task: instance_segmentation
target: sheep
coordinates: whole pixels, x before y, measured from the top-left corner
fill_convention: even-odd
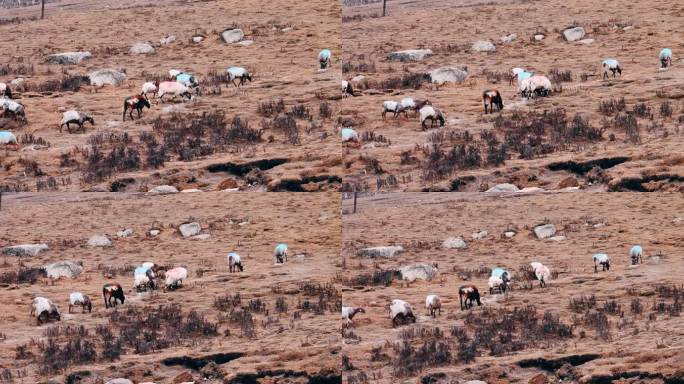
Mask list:
[[[595,272],[596,273],[598,272],[597,267],[597,263],[602,265],[602,271],[610,270],[610,261],[608,255],[604,253],[598,253],[592,256],[592,258],[594,262]]]
[[[659,56],[660,62],[661,64],[661,68],[666,68],[671,65],[672,55],[672,50],[669,48],[664,48],[660,51]],[[1,84],[0,86],[0,91],[1,89]]]
[[[520,81],[520,92],[523,97],[530,97],[534,94],[538,96],[546,97],[550,94],[552,87],[550,80],[547,77],[539,75],[535,75]]]
[[[156,94],[159,85],[159,81],[154,81],[156,82],[146,82],[142,85],[141,90],[141,95],[146,97],[147,99],[147,94],[149,93]]]
[[[82,313],[85,311],[87,307],[89,314],[92,310],[92,303],[88,295],[86,295],[80,292],[72,292],[69,297],[69,313],[72,313],[72,307],[78,305],[82,306]]]
[[[181,267],[177,267],[166,271],[165,276],[165,289],[170,290],[174,290],[182,286],[184,281],[187,277],[188,272],[186,268]]]
[[[494,268],[488,281],[490,289],[490,294],[497,290],[502,293],[505,293],[507,289],[510,289],[511,281],[511,274],[503,268]]]
[[[433,294],[426,296],[426,300],[425,305],[428,312],[433,318],[436,317],[437,310],[439,313],[440,316],[441,314],[441,308],[442,306],[440,296]]]
[[[364,308],[358,307],[349,307],[343,306],[342,309],[342,318],[346,321],[346,325],[353,324],[353,317],[358,313],[365,313],[365,312]]]
[[[405,115],[405,110],[401,105],[399,102],[393,101],[384,101],[383,103],[381,115],[383,120],[385,120],[387,112],[391,112],[395,118],[397,117],[399,113],[404,113]]]
[[[89,121],[94,127],[95,123],[94,118],[87,114],[74,110],[70,110],[63,113],[63,118],[60,125],[60,134],[65,124],[70,134],[72,132],[70,126],[71,123],[78,125],[79,129],[85,132],[84,124]]]
[[[175,77],[176,82],[178,82],[190,88],[196,88],[199,86],[199,82],[196,77],[190,74],[184,72],[179,74]]]
[[[431,121],[430,128],[434,126],[435,121],[438,120],[439,122],[439,127],[444,126],[445,120],[443,115],[440,110],[436,108],[429,105],[426,105],[419,110],[421,125],[423,130],[427,129],[426,123],[428,119]]]
[[[154,269],[155,268],[155,264],[152,262],[145,262],[140,266],[145,267],[150,269]]]
[[[164,104],[163,96],[167,94],[172,94],[174,98],[179,96],[182,97],[186,97],[190,100],[193,99],[189,88],[185,85],[179,82],[173,81],[161,82],[158,87],[157,98]]]
[[[170,78],[171,79],[175,81],[176,77],[180,74],[183,73],[182,71],[174,69],[172,69],[168,71]]]
[[[351,82],[344,80],[343,79],[341,83],[342,87],[343,97],[344,98],[351,96],[355,97],[355,96]]]
[[[405,97],[400,101],[400,105],[406,115],[408,110],[413,110],[416,114],[420,109],[426,105],[431,105],[431,103],[428,99],[417,101],[410,97]]]
[[[230,82],[238,88],[244,85],[245,80],[252,81],[252,75],[248,71],[248,70],[242,67],[231,67],[226,70]],[[239,80],[239,83],[236,83],[236,80]]]
[[[361,146],[361,141],[358,134],[354,129],[350,128],[342,128],[341,131],[342,141],[346,143],[346,142],[353,143],[357,146]]]
[[[61,319],[61,315],[56,305],[50,300],[46,298],[42,297],[36,297],[33,301],[31,308],[30,315],[31,317],[35,316],[37,320],[37,325],[53,320],[60,321]]]
[[[118,283],[107,283],[103,285],[103,296],[105,304],[105,308],[115,307],[117,304],[117,300],[119,300],[123,306],[125,299],[124,292],[122,286]]]
[[[244,269],[243,266],[241,262],[241,258],[240,255],[234,252],[230,252],[232,253],[228,253],[227,257],[229,266],[229,270],[231,273],[238,269],[241,273]]]
[[[550,280],[551,276],[551,273],[548,267],[544,265],[541,265],[541,263],[535,263],[538,264],[534,270],[534,273],[536,278],[540,283],[540,287],[544,287],[546,286],[546,282]]]
[[[0,95],[9,99],[12,99],[12,93],[10,87],[5,83],[0,82]]]
[[[511,73],[509,79],[509,85],[512,85],[514,80],[515,80],[519,81],[518,76],[520,73],[527,72],[522,68],[521,68],[515,67],[517,68],[512,68]]]
[[[473,307],[473,302],[477,302],[478,306],[482,305],[479,291],[475,285],[470,284],[459,287],[459,298],[461,310]]]
[[[488,111],[488,103],[489,105],[489,113],[493,113],[493,107],[496,106],[499,111],[503,110],[503,102],[501,94],[498,90],[485,90],[482,97],[484,105],[485,113],[486,115]]]
[[[630,254],[631,261],[632,265],[635,265],[643,262],[643,250],[641,246],[639,245],[634,245],[630,250],[629,254]]]
[[[411,322],[414,323],[416,322],[416,318],[409,304],[405,301],[398,299],[394,299],[391,303],[389,308],[393,327]]]
[[[20,149],[20,145],[17,140],[16,136],[11,132],[7,131],[0,131],[0,145],[4,145],[13,149],[14,150],[18,151]]]
[[[324,49],[318,54],[318,58],[321,70],[326,69],[331,65],[331,61],[332,55],[331,51],[328,49]]]
[[[613,78],[615,78],[617,72],[621,77],[622,71],[620,67],[619,62],[615,59],[605,59],[602,63],[603,69],[604,67],[603,78],[605,79],[609,77],[608,74],[609,69],[613,74]]]
[[[154,279],[155,275],[152,269],[149,265],[142,265],[144,266],[137,267],[134,271],[134,287],[138,292],[145,291],[148,289],[155,290],[155,284]]]
[[[141,114],[144,107],[151,108],[151,105],[148,99],[143,96],[139,95],[128,97],[124,100],[123,111],[123,121],[125,121],[126,112],[130,111],[129,115],[132,121],[134,116],[132,114],[134,110],[137,110],[139,118],[141,117]]]
[[[25,110],[25,107],[21,104],[13,100],[6,98],[0,98],[0,117],[4,117],[6,114],[15,120],[25,122],[27,122]]]
[[[274,251],[274,255],[276,258],[276,263],[283,263],[283,258],[286,262],[287,260],[287,250],[288,248],[287,244],[281,243],[276,246],[276,247]]]
[[[520,70],[513,76],[516,80],[516,81],[519,86],[522,82],[522,81],[531,77],[535,75],[531,72],[526,71],[521,69],[522,68],[514,68],[514,70]],[[512,84],[512,80],[509,84],[509,85]]]

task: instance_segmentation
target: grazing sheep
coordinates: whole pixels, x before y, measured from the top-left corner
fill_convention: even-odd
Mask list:
[[[641,246],[639,245],[634,245],[630,250],[629,254],[630,254],[631,261],[632,265],[635,265],[643,262],[643,250]]]
[[[175,80],[177,76],[184,72],[174,69],[170,69],[168,73],[169,73],[170,79]]]
[[[320,69],[327,69],[331,64],[332,52],[328,49],[324,49],[319,53],[318,58],[320,66]]]
[[[173,81],[161,82],[158,87],[157,98],[164,104],[163,96],[169,94],[173,95],[173,98],[180,96],[181,97],[186,97],[190,100],[193,99],[189,88],[185,85],[179,82]]]
[[[386,117],[386,113],[388,112],[392,112],[394,117],[396,118],[397,117],[399,113],[404,113],[404,114],[406,118],[406,110],[401,104],[401,103],[394,101],[384,101],[383,104],[383,109],[381,115],[383,119],[383,121]]]
[[[170,290],[174,290],[183,286],[183,280],[187,279],[188,272],[186,268],[181,267],[177,267],[166,271],[165,276],[165,289]]]
[[[342,86],[343,98],[345,98],[349,96],[351,96],[355,97],[355,96],[351,82],[344,80],[343,79],[341,84]]]
[[[274,255],[276,258],[276,263],[283,263],[283,258],[286,262],[287,260],[287,252],[288,248],[287,244],[281,243],[276,246],[276,247],[274,251]]]
[[[228,258],[229,270],[231,273],[238,269],[241,273],[243,270],[243,266],[241,262],[241,258],[240,255],[234,252],[230,252],[232,253],[228,253],[227,258]]]
[[[0,131],[0,145],[4,145],[8,147],[10,147],[14,150],[18,150],[20,149],[20,145],[17,140],[16,136],[12,133],[8,131]]]
[[[443,115],[440,110],[434,107],[429,105],[425,105],[419,110],[421,125],[423,130],[427,129],[426,123],[428,119],[431,121],[430,128],[434,127],[435,120],[439,120],[439,127],[444,126],[445,122],[445,119]]]
[[[534,270],[534,272],[535,276],[540,283],[540,287],[544,287],[546,286],[546,282],[550,280],[551,276],[551,273],[548,267],[544,265],[538,265]]]
[[[502,293],[505,293],[507,289],[510,289],[511,285],[511,274],[503,268],[494,268],[492,272],[488,282],[490,289],[490,294],[497,290]]]
[[[416,114],[420,109],[426,105],[431,105],[431,103],[428,99],[416,101],[410,97],[404,97],[400,102],[400,106],[404,111],[406,115],[408,110],[413,110]]]
[[[531,261],[530,266],[532,269],[532,271],[536,270],[538,268],[543,266],[543,264],[539,262],[532,262]]]
[[[0,95],[9,99],[12,99],[12,93],[10,87],[5,83],[0,82]]]
[[[604,67],[603,78],[605,79],[609,77],[608,74],[609,69],[613,74],[613,78],[615,78],[617,73],[621,75],[622,74],[622,70],[620,67],[619,62],[615,59],[607,59],[602,62],[603,69]]]
[[[154,279],[155,275],[152,269],[149,265],[142,265],[144,266],[137,267],[134,271],[134,288],[139,292],[149,290],[147,289],[154,290],[155,288],[155,284]]]
[[[229,77],[229,81],[239,88],[239,87],[244,85],[245,80],[252,81],[252,75],[248,71],[248,70],[242,67],[231,67],[226,70]],[[239,80],[239,83],[236,83],[236,80]]]
[[[598,270],[597,269],[597,263],[602,265],[602,271],[605,271],[610,269],[610,261],[608,255],[604,253],[598,253],[594,255],[593,254],[593,258],[595,270],[595,274]]]
[[[503,102],[501,94],[498,90],[485,90],[482,97],[483,99],[485,114],[488,113],[488,103],[489,105],[489,113],[493,113],[493,107],[496,106],[498,111],[503,110]]]
[[[551,81],[547,77],[539,75],[535,75],[520,81],[520,92],[523,97],[530,97],[534,94],[537,96],[547,97],[550,93],[552,88]]]
[[[72,292],[69,297],[69,313],[72,313],[72,307],[78,305],[82,306],[82,313],[85,311],[87,307],[89,314],[92,310],[92,303],[88,295],[86,295],[80,292]]]
[[[145,267],[150,269],[154,269],[155,267],[155,263],[151,262],[145,262],[140,266]]]
[[[186,73],[179,73],[175,78],[176,82],[178,82],[188,87],[189,88],[195,88],[199,87],[199,82],[196,77],[190,74]]]
[[[154,82],[147,82],[142,85],[141,90],[141,95],[145,96],[147,99],[147,94],[149,93],[156,94],[158,87],[159,83],[160,82],[156,81]]]
[[[31,317],[35,316],[37,320],[37,324],[40,325],[51,320],[61,321],[61,315],[56,305],[50,300],[46,298],[42,297],[36,297],[33,301],[31,308],[30,315]]]
[[[520,73],[525,72],[527,72],[522,68],[521,68],[515,67],[517,68],[512,68],[511,73],[509,79],[509,85],[512,85],[514,80],[519,81],[518,76]]]
[[[118,299],[124,305],[125,297],[124,292],[121,285],[118,283],[105,283],[102,290],[106,308],[115,307]]]
[[[349,307],[343,306],[342,309],[342,318],[346,321],[346,325],[353,324],[353,317],[358,313],[365,313],[365,312],[364,308],[358,307]]]
[[[523,82],[522,81],[531,77],[535,75],[531,72],[527,72],[529,71],[522,70],[517,72],[514,77],[516,80],[518,85],[519,85]],[[519,69],[521,68],[517,68],[515,69]]]
[[[671,65],[672,55],[672,50],[669,48],[664,48],[660,51],[659,56],[660,62],[661,64],[661,68],[666,68]],[[0,86],[0,91],[1,89],[1,84]]]
[[[0,117],[5,117],[5,115],[9,115],[12,119],[25,122],[27,121],[26,116],[25,109],[23,105],[13,100],[5,98],[0,98]]]
[[[350,128],[342,128],[341,131],[342,141],[346,143],[347,142],[353,143],[359,146],[361,145],[361,141],[358,134],[354,129]]]
[[[441,308],[442,306],[440,296],[433,294],[426,296],[426,300],[425,304],[429,314],[433,317],[436,317],[436,314],[438,311],[440,316],[441,314]]]
[[[84,124],[89,121],[94,127],[95,123],[94,118],[87,114],[74,110],[70,110],[63,113],[63,118],[60,125],[60,134],[64,125],[66,125],[68,132],[71,133],[70,124],[74,124],[78,125],[79,129],[85,132]]]
[[[459,298],[461,310],[474,307],[473,306],[476,301],[479,307],[482,305],[479,291],[475,285],[470,284],[468,285],[464,285],[459,288]]]
[[[397,299],[393,299],[389,307],[390,311],[390,315],[392,322],[392,326],[395,327],[399,325],[406,324],[410,322],[414,323],[416,322],[416,318],[409,304],[405,301]]]
[[[123,121],[125,121],[125,117],[127,112],[129,112],[129,115],[132,121],[134,116],[132,114],[134,110],[137,110],[139,118],[141,117],[141,114],[144,107],[151,108],[151,104],[147,98],[141,95],[136,95],[127,98],[124,100],[123,111]]]

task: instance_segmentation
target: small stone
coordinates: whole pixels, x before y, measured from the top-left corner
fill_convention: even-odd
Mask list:
[[[460,237],[450,237],[443,241],[442,246],[443,248],[450,249],[462,249],[467,247],[467,245],[465,241]]]
[[[576,187],[580,186],[578,181],[575,177],[571,176],[569,176],[561,181],[558,185],[559,188],[562,189],[570,187]]]
[[[575,27],[573,28],[569,28],[563,31],[563,35],[566,40],[569,41],[576,41],[580,40],[585,36],[585,32],[584,28],[580,27]]]
[[[229,44],[231,43],[235,43],[241,41],[244,37],[244,33],[241,29],[235,28],[237,29],[228,29],[221,33],[221,37],[224,42]]]
[[[560,235],[558,236],[554,236],[549,238],[549,240],[555,241],[558,242],[563,241],[567,238],[564,236]]]
[[[506,231],[505,233],[504,231],[504,236],[508,238],[511,238],[515,236],[516,232],[512,231]]]
[[[112,245],[112,243],[110,239],[105,235],[94,235],[87,241],[87,245],[93,247],[108,247]]]
[[[541,34],[538,34],[534,35],[535,42],[536,41],[542,41],[545,37],[545,35]]]
[[[379,258],[377,257],[389,258],[393,257],[398,254],[404,252],[404,248],[401,246],[381,246],[379,247],[375,247],[365,248],[358,251],[357,255],[361,257],[372,258]]]
[[[143,42],[140,42],[135,44],[130,48],[129,52],[133,54],[151,54],[155,53],[155,49],[154,48],[151,44]]]
[[[192,375],[188,372],[183,372],[175,377],[172,382],[172,384],[178,384],[186,382],[190,382],[194,381],[194,379]]]
[[[125,229],[120,231],[119,231],[116,233],[117,237],[121,238],[125,238],[131,236],[133,233],[132,229]]]
[[[179,192],[177,188],[173,186],[169,185],[162,185],[154,187],[147,193],[158,194],[166,194],[177,193]]]
[[[473,240],[478,240],[482,239],[488,235],[488,232],[483,230],[483,231],[476,232],[472,233],[473,234],[471,236]]]
[[[473,51],[480,52],[492,52],[496,51],[496,47],[495,46],[492,42],[488,41],[477,41],[472,44],[471,48]]]
[[[196,222],[191,222],[193,223],[186,223],[179,226],[179,230],[183,237],[189,237],[194,236],[199,234],[201,230],[201,228],[200,224]]]
[[[198,235],[192,236],[191,239],[196,240],[206,240],[210,238],[210,234],[200,234]]]
[[[152,229],[148,232],[150,234],[148,235],[155,237],[153,236],[158,236],[160,234],[160,230],[156,229]]]
[[[534,232],[537,238],[541,239],[548,238],[554,236],[556,232],[556,227],[552,224],[546,224],[544,225],[540,225],[534,228]]]

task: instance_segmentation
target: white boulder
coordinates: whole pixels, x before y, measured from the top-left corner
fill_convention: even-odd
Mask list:
[[[573,28],[569,28],[563,31],[563,35],[566,41],[576,41],[580,40],[585,36],[585,32],[584,28],[580,27],[575,27]]]
[[[72,64],[77,64],[91,57],[93,55],[87,51],[83,51],[81,52],[67,52],[49,55],[46,60],[48,63],[65,65]]]
[[[106,84],[117,86],[124,80],[126,76],[124,73],[114,69],[107,69],[97,70],[89,73],[88,76],[90,80],[91,85],[98,86],[102,86]]]
[[[371,258],[380,258],[378,257],[386,258],[390,258],[403,252],[404,252],[404,248],[401,246],[381,246],[377,247],[364,248],[358,251],[358,256],[362,257]]]
[[[226,43],[235,43],[241,41],[244,37],[244,32],[240,29],[235,28],[237,29],[229,29],[222,32],[221,35],[222,40]]]
[[[447,83],[460,83],[464,81],[468,75],[467,71],[459,67],[442,67],[433,70],[429,72],[431,78],[431,82],[435,84],[441,85]]]
[[[488,41],[477,41],[472,44],[471,49],[472,50],[478,52],[492,52],[496,51],[496,47],[495,46],[492,42]]]
[[[167,185],[161,185],[155,187],[148,191],[148,193],[157,194],[166,194],[177,193],[179,192],[177,188],[173,186]]]
[[[75,278],[80,275],[83,269],[79,264],[69,261],[61,261],[44,266],[48,278],[58,279],[62,277],[71,278]]]
[[[47,251],[49,248],[47,244],[21,244],[23,245],[18,245],[6,247],[2,249],[2,253],[6,255],[17,256],[35,256],[41,252]]]
[[[139,43],[135,43],[130,49],[129,52],[133,54],[151,54],[155,53],[155,49],[154,48],[151,44],[144,42],[137,42]]]
[[[420,263],[402,267],[399,269],[403,280],[410,282],[412,282],[418,279],[425,280],[430,280],[436,276],[439,270],[434,266],[430,264],[424,263]]]
[[[549,238],[555,235],[556,231],[555,225],[551,224],[545,224],[543,225],[539,225],[534,228],[534,232],[537,238],[542,239]]]
[[[108,247],[112,245],[112,243],[110,239],[105,235],[94,235],[87,241],[87,245],[93,247]]]
[[[413,49],[411,50],[407,50],[391,52],[387,55],[388,60],[395,61],[400,61],[404,62],[409,61],[420,61],[430,57],[434,54],[431,49]]]
[[[491,188],[486,191],[487,192],[518,192],[520,189],[516,186],[512,184],[508,183],[501,183],[503,184],[498,184]]]
[[[201,230],[201,228],[200,224],[196,222],[191,222],[193,223],[188,223],[182,224],[179,226],[179,230],[183,237],[188,237],[195,236],[199,234]]]
[[[462,249],[467,247],[467,245],[465,241],[460,237],[450,237],[446,239],[442,242],[442,247],[448,249]]]

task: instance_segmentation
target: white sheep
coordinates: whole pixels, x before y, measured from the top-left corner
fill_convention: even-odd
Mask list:
[[[78,125],[79,129],[85,132],[84,125],[86,122],[90,122],[94,127],[95,122],[93,117],[85,113],[80,112],[75,110],[70,110],[63,113],[63,118],[60,125],[60,134],[64,125],[66,125],[68,132],[71,133],[70,124],[74,124]]]
[[[519,73],[521,73],[526,72],[524,68],[523,68],[516,67],[511,69],[511,73],[509,79],[509,85],[512,85],[513,81],[516,80],[519,82],[518,77]]]
[[[440,316],[441,314],[441,306],[442,308],[441,300],[439,296],[435,294],[431,294],[426,297],[426,300],[425,305],[428,312],[432,317],[436,317],[436,312],[438,311]]]
[[[150,269],[154,269],[155,265],[155,263],[151,262],[145,262],[140,266]]]
[[[186,97],[190,100],[193,99],[189,88],[185,85],[179,82],[173,81],[167,81],[159,84],[157,95],[157,97],[163,104],[163,96],[169,94],[173,95],[173,98],[178,97]]]
[[[365,312],[364,308],[358,307],[351,307],[343,306],[342,309],[342,319],[346,321],[346,325],[353,324],[353,317],[358,313],[365,313]]]
[[[520,92],[523,97],[530,97],[534,94],[538,96],[548,96],[550,93],[552,88],[551,81],[545,76],[539,75],[535,75],[520,81]]]
[[[640,263],[643,262],[643,250],[641,246],[639,245],[634,245],[630,250],[630,252],[629,252],[632,265],[635,265]]]
[[[86,295],[80,292],[71,292],[69,298],[69,313],[72,313],[72,307],[80,305],[82,308],[82,312],[85,312],[86,308],[88,309],[89,313],[92,311],[92,304],[91,300],[88,295]]]
[[[229,81],[234,85],[239,88],[239,87],[244,85],[245,80],[252,81],[252,75],[248,71],[248,70],[242,67],[231,67],[226,70],[229,77]],[[235,82],[239,79],[239,83]]]
[[[546,282],[550,280],[551,278],[551,273],[548,267],[539,263],[530,263],[532,264],[541,264],[539,265],[534,268],[534,270],[535,276],[540,283],[540,287],[544,287],[546,286]]]
[[[10,147],[15,150],[19,150],[20,146],[15,135],[11,132],[7,131],[0,131],[0,145],[4,145],[8,147]]]
[[[175,80],[178,75],[184,72],[174,69],[172,69],[168,72],[171,79]]]
[[[385,119],[387,111],[393,113],[394,117],[396,118],[398,114],[404,112],[404,109],[399,102],[393,101],[384,101],[382,107],[382,113],[381,113],[383,120]]]
[[[621,75],[622,74],[622,70],[620,67],[618,60],[614,59],[605,59],[602,63],[603,69],[604,67],[603,78],[605,79],[609,77],[608,75],[608,71],[612,71],[613,77],[616,77],[616,73],[620,74]]]
[[[393,327],[406,323],[411,322],[416,323],[416,318],[411,307],[407,302],[399,299],[394,299],[391,303],[389,308]]]
[[[158,88],[159,82],[157,81],[153,82],[146,82],[142,85],[141,90],[141,95],[145,96],[146,98],[148,93],[152,93],[154,96],[158,90]]]
[[[137,267],[134,271],[134,288],[138,291],[145,291],[148,289],[155,289],[155,284],[154,279],[155,275],[153,269],[152,270],[153,263],[145,263],[143,266]],[[149,265],[152,264],[152,266]]]
[[[417,113],[423,106],[427,105],[431,105],[431,102],[427,99],[419,101],[415,101],[412,97],[404,97],[400,102],[400,107],[404,112],[406,116],[409,110],[412,110]]]
[[[669,48],[664,48],[660,51],[659,56],[660,61],[661,65],[661,68],[666,68],[671,65],[672,57],[672,50]]]
[[[0,116],[9,115],[14,119],[26,122],[25,109],[23,105],[11,99],[5,98],[0,98]]]
[[[244,268],[241,262],[241,258],[240,255],[234,252],[230,252],[232,253],[228,253],[227,257],[229,266],[229,270],[231,273],[235,270],[239,269],[240,272],[242,272]]]
[[[323,49],[323,50],[319,52],[318,58],[320,66],[320,69],[327,69],[331,64],[332,54],[330,50],[328,49]]]
[[[47,322],[53,319],[58,321],[61,319],[61,315],[56,305],[50,300],[46,298],[42,297],[36,297],[33,301],[31,308],[30,316],[35,316],[37,320],[38,325],[44,322]]]
[[[350,82],[346,80],[342,80],[341,85],[342,86],[343,98],[345,98],[349,96],[355,96],[351,82]]]
[[[435,121],[439,121],[440,127],[444,125],[445,119],[441,111],[438,109],[430,105],[424,105],[419,111],[420,118],[422,129],[425,130],[427,129],[427,120],[431,120],[430,127],[431,129],[434,125]]]
[[[595,274],[597,271],[597,263],[601,264],[603,272],[610,269],[610,261],[608,255],[604,253],[598,253],[592,256],[593,262],[594,260]]]
[[[181,267],[177,267],[166,271],[165,276],[165,283],[166,289],[174,290],[183,285],[183,280],[187,279],[188,272],[186,268]]]
[[[287,244],[281,243],[276,246],[276,247],[274,251],[274,255],[276,259],[276,263],[283,263],[283,260],[287,262],[287,252],[288,248]]]
[[[509,272],[502,268],[496,268],[492,270],[488,283],[490,290],[490,294],[497,290],[501,292],[501,293],[505,293],[508,288],[510,288],[512,275]]]
[[[357,131],[351,128],[347,127],[348,128],[342,128],[341,130],[342,142],[345,143],[350,142],[348,143],[353,143],[357,146],[361,146],[361,141]]]
[[[5,83],[0,82],[0,96],[6,97],[7,98],[12,99],[12,93],[10,87]]]

